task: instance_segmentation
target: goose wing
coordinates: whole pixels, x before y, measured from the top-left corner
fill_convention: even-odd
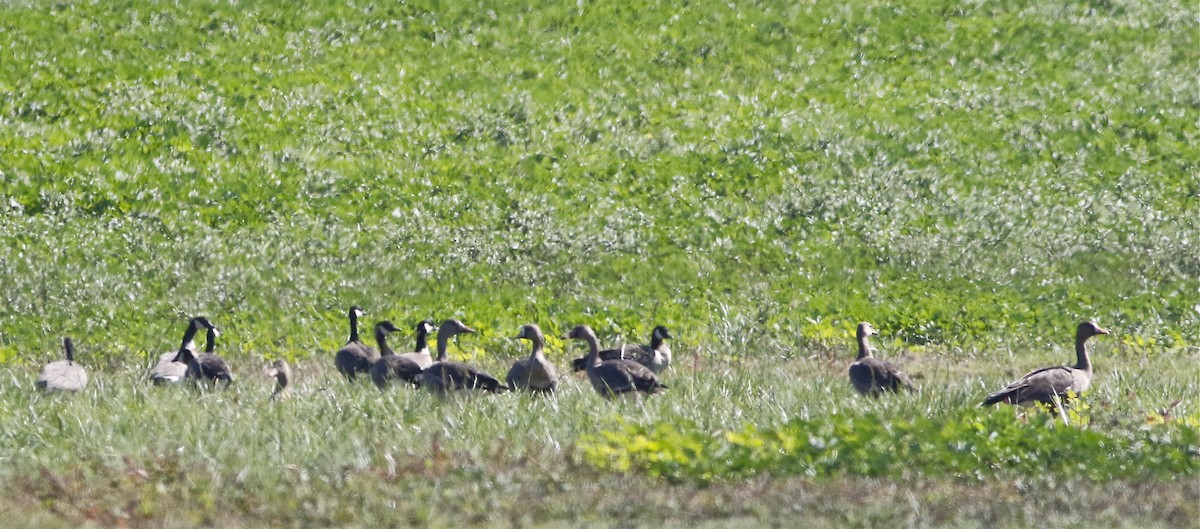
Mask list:
[[[162,384],[177,383],[181,381],[186,377],[188,369],[186,364],[181,362],[175,362],[174,359],[178,353],[174,351],[161,354],[158,362],[150,372],[149,378],[155,384]]]
[[[873,357],[867,357],[853,363],[849,369],[849,376],[855,389],[864,394],[877,394],[883,390],[897,392],[902,389],[913,390],[913,384],[911,379],[901,372],[897,366],[891,363],[879,360]]]
[[[1015,404],[1030,402],[1053,402],[1054,395],[1063,396],[1073,388],[1075,377],[1073,373],[1073,368],[1065,366],[1055,366],[1036,370],[1029,373],[988,396],[983,403],[984,406],[1004,402]]]
[[[382,389],[392,380],[401,380],[415,384],[416,377],[424,370],[415,362],[400,355],[389,355],[381,357],[373,362],[370,370],[373,382]]]
[[[77,391],[86,386],[88,379],[86,371],[82,366],[68,361],[63,360],[50,363],[44,367],[34,385],[39,389],[47,391]]]

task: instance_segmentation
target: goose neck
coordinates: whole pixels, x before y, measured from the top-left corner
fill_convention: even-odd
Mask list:
[[[1077,336],[1075,346],[1077,357],[1077,363],[1075,368],[1078,369],[1090,371],[1091,369],[1090,356],[1086,346],[1087,336]]]
[[[394,354],[394,353],[387,343],[387,336],[388,332],[381,328],[375,330],[375,337],[381,356],[386,356]]]
[[[444,362],[448,360],[448,344],[450,337],[449,335],[439,331],[437,339],[437,362]]]
[[[873,351],[869,344],[869,338],[865,335],[858,337],[858,354],[855,360],[861,360],[861,359],[873,356]]]
[[[360,341],[360,338],[358,330],[358,324],[356,311],[351,310],[349,314],[349,325],[350,329],[348,342],[356,342]]]

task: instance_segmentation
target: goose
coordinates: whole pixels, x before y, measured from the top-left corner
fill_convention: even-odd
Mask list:
[[[201,322],[207,329],[206,351],[197,355],[189,348],[181,348],[174,361],[187,365],[187,378],[199,381],[211,380],[215,381],[222,380],[227,388],[232,383],[232,373],[227,363],[215,353],[216,340],[220,333],[219,329],[205,318],[200,317]]]
[[[289,385],[291,377],[290,365],[284,359],[278,359],[273,362],[266,372],[266,376],[276,378],[276,383],[274,391],[270,396],[270,400],[274,401],[282,399],[290,396],[291,392]]]
[[[515,362],[510,369],[506,377],[506,384],[513,389],[522,389],[534,392],[553,392],[557,385],[557,370],[545,357],[543,351],[545,342],[543,333],[536,324],[529,324],[522,327],[514,339],[526,339],[532,341],[532,349],[529,357]]]
[[[66,360],[55,361],[48,364],[42,370],[35,383],[36,388],[47,392],[58,391],[79,391],[87,385],[88,377],[86,370],[74,361],[74,347],[71,338],[67,337],[62,340]]]
[[[376,386],[382,389],[388,386],[389,382],[396,380],[411,382],[422,372],[422,368],[414,361],[406,357],[397,354],[386,344],[387,334],[401,330],[389,321],[381,321],[374,326],[374,334],[381,356],[372,362],[370,370],[372,379]],[[417,327],[420,333],[421,327]]]
[[[860,393],[865,395],[878,396],[887,390],[896,393],[903,389],[911,391],[915,388],[910,378],[901,372],[898,367],[891,363],[877,359],[873,355],[873,351],[868,342],[869,337],[879,335],[870,323],[863,322],[858,324],[857,331],[858,353],[856,361],[849,366],[849,377],[855,389]]]
[[[350,381],[354,381],[359,373],[369,374],[372,361],[380,357],[378,351],[364,344],[360,340],[358,330],[358,318],[367,314],[361,307],[354,305],[348,310],[348,316],[350,327],[350,332],[348,340],[344,346],[335,353],[335,365],[338,371]]]
[[[626,344],[619,348],[599,351],[599,356],[602,361],[618,359],[622,358],[632,360],[649,368],[657,374],[666,369],[671,363],[672,359],[670,347],[666,344],[665,340],[674,338],[665,326],[659,325],[653,329],[650,345]],[[575,372],[587,370],[588,365],[587,356],[572,360],[572,368]]]
[[[419,375],[418,384],[435,393],[444,393],[451,390],[478,389],[494,393],[510,389],[502,384],[494,377],[465,363],[449,361],[447,351],[448,343],[451,338],[459,334],[476,332],[456,319],[448,319],[439,327],[437,341],[438,354],[437,361]]]
[[[592,385],[597,392],[606,398],[610,399],[620,394],[640,391],[650,395],[668,387],[659,382],[654,372],[642,364],[626,359],[602,360],[599,354],[599,344],[594,332],[588,325],[579,325],[570,331],[568,338],[587,341],[589,349],[586,372]]]
[[[196,347],[194,340],[196,333],[204,326],[202,317],[190,318],[178,350],[162,353],[157,364],[151,371],[149,377],[152,382],[157,385],[178,383],[185,379],[187,374],[187,364],[174,361],[176,357],[185,349],[195,353]]]
[[[1093,371],[1088,351],[1085,344],[1090,337],[1110,333],[1091,321],[1084,321],[1078,325],[1075,340],[1077,362],[1075,366],[1057,366],[1038,369],[1027,374],[988,396],[980,406],[993,405],[997,403],[1020,404],[1046,403],[1057,407],[1056,400],[1066,399],[1069,391],[1077,395],[1089,388],[1093,377]]]
[[[431,320],[425,320],[417,324],[416,329],[416,344],[414,352],[405,353],[398,355],[415,363],[423,370],[429,367],[433,362],[427,342],[427,338],[429,334],[435,331],[434,322]]]

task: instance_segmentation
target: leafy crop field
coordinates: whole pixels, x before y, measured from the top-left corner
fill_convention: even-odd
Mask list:
[[[30,526],[316,526],[717,527],[1027,526],[1186,527],[1200,516],[1200,243],[1200,13],[1188,3],[1131,1],[662,3],[643,1],[508,6],[485,2],[4,2],[0,8],[0,473],[4,520]],[[676,364],[662,376],[671,390],[646,400],[605,404],[580,377],[566,376],[558,396],[436,399],[413,391],[344,384],[332,370],[332,353],[345,339],[345,311],[352,303],[408,329],[420,319],[457,317],[479,330],[450,351],[499,375],[526,347],[509,338],[532,321],[548,333],[548,356],[563,369],[584,349],[562,335],[578,322],[593,325],[605,344],[645,340],[655,323],[672,328]],[[1114,334],[1092,340],[1097,382],[1070,415],[975,407],[985,394],[1034,367],[1070,362],[1073,326],[1094,318]],[[224,329],[219,352],[232,363],[237,383],[227,392],[148,387],[144,374],[158,353],[176,348],[187,316],[202,314]],[[855,323],[866,320],[882,331],[876,346],[918,380],[918,393],[880,400],[858,400],[846,380]],[[34,395],[32,381],[64,335],[73,336],[93,383],[79,395]],[[297,366],[297,398],[272,404],[261,370],[275,357]]]

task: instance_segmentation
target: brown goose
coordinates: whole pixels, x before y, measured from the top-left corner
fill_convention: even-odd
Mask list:
[[[513,339],[526,339],[532,341],[532,350],[529,357],[515,362],[510,369],[506,377],[506,382],[510,388],[527,390],[533,392],[553,392],[557,385],[557,371],[553,364],[549,363],[545,357],[543,351],[545,342],[543,333],[536,324],[529,324],[522,327],[518,335]]]
[[[74,362],[74,347],[71,338],[63,338],[63,347],[66,359],[52,362],[46,365],[41,372],[35,383],[36,388],[47,392],[56,391],[79,391],[87,385],[88,377],[86,370],[80,365]]]
[[[350,327],[350,332],[348,340],[344,346],[335,353],[335,365],[338,371],[351,381],[355,380],[358,374],[369,374],[372,363],[380,356],[378,351],[362,343],[359,337],[358,326],[358,318],[367,314],[361,307],[354,305],[348,310],[348,316]]]
[[[175,362],[179,362],[187,365],[187,378],[199,381],[224,381],[226,388],[232,383],[232,373],[227,363],[215,353],[216,339],[220,333],[219,329],[205,318],[201,317],[197,318],[207,329],[207,340],[205,352],[198,355],[194,354],[192,350],[185,348],[181,349],[175,358]]]
[[[626,344],[618,348],[599,351],[599,357],[604,361],[624,358],[625,359],[632,360],[649,368],[657,374],[668,368],[672,360],[671,351],[665,340],[674,338],[665,326],[659,325],[653,329],[650,345]],[[572,360],[572,370],[576,372],[587,369],[587,356]]]
[[[425,320],[416,325],[416,344],[414,352],[405,353],[398,355],[414,362],[423,370],[429,367],[433,362],[427,342],[427,338],[429,334],[435,331],[434,322],[431,320]]]
[[[898,392],[902,389],[912,391],[914,387],[912,381],[893,364],[878,359],[873,356],[873,351],[868,342],[868,338],[879,334],[870,323],[863,322],[858,325],[857,331],[858,353],[856,361],[849,366],[849,377],[855,389],[862,394],[874,396],[880,396],[884,391]]]
[[[284,359],[280,359],[273,362],[266,372],[266,376],[276,378],[276,383],[274,391],[270,396],[270,400],[274,401],[286,398],[292,394],[289,385],[292,377],[289,364]]]
[[[184,334],[179,349],[161,354],[158,363],[151,371],[149,377],[152,382],[157,385],[178,383],[185,379],[187,374],[187,363],[175,362],[175,358],[186,349],[194,354],[196,350],[194,339],[197,332],[204,326],[201,318],[192,318],[189,322]]]
[[[579,325],[569,332],[568,338],[587,341],[589,348],[589,353],[587,357],[587,375],[595,390],[603,396],[610,399],[620,394],[640,391],[650,395],[668,387],[658,381],[654,372],[642,364],[626,359],[617,359],[604,361],[600,358],[598,341],[593,330],[588,325]]]
[[[374,328],[374,334],[381,356],[372,363],[370,371],[372,379],[376,386],[382,389],[388,386],[393,380],[401,380],[412,383],[416,377],[422,372],[422,368],[415,362],[408,358],[397,354],[386,344],[386,338],[389,333],[399,331],[397,327],[389,321],[383,321],[376,324]]]
[[[418,384],[435,393],[444,393],[448,391],[466,389],[478,389],[495,393],[509,389],[492,376],[464,363],[449,361],[447,350],[449,340],[454,336],[464,333],[474,333],[475,331],[456,319],[448,319],[439,327],[437,341],[438,355],[437,360],[418,377]]]
[[[1108,334],[1107,330],[1090,321],[1084,321],[1077,328],[1075,343],[1077,362],[1075,366],[1060,366],[1044,368],[1033,371],[988,396],[980,406],[986,406],[998,403],[1019,404],[1029,404],[1039,402],[1054,405],[1056,400],[1065,399],[1069,391],[1077,395],[1090,388],[1093,372],[1089,355],[1085,343],[1091,336]]]

